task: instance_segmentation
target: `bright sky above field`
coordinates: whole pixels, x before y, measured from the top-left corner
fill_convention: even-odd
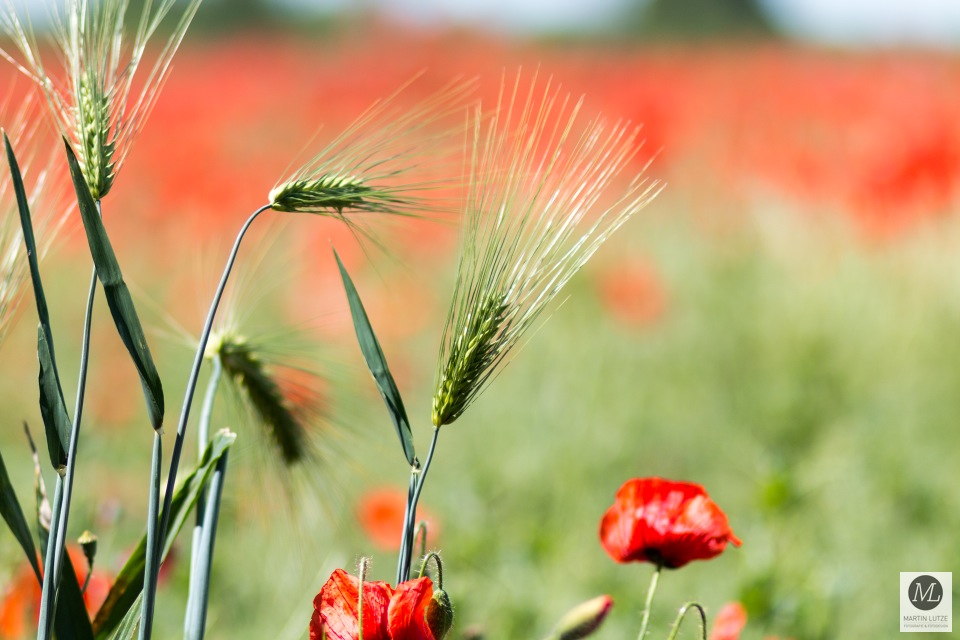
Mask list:
[[[960,45],[960,0],[761,0],[784,28],[800,37],[832,43],[863,44],[925,44],[955,47]],[[633,0],[271,0],[279,5],[310,11],[328,12],[349,6],[376,7],[399,19],[416,24],[441,25],[446,23],[471,24],[519,33],[572,28],[601,26],[615,17],[618,11]],[[37,8],[54,0],[13,0]],[[34,14],[42,16],[42,8]]]
[[[762,0],[784,27],[802,37],[831,42],[892,44],[899,43],[923,43],[948,46],[960,46],[960,0]],[[531,31],[601,24],[605,20],[610,20],[629,0],[358,0],[368,5],[376,5],[399,17],[416,22],[437,23],[477,23],[513,31]],[[283,4],[306,7],[349,5],[352,0],[274,0]]]

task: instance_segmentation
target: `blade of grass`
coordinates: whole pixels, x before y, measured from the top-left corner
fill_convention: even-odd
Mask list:
[[[117,627],[115,632],[110,638],[110,640],[132,640],[136,634],[140,620],[141,610],[141,603],[143,595],[141,592]]]
[[[66,152],[81,215],[93,260],[118,332],[132,359],[140,377],[152,426],[158,432],[162,427],[164,408],[162,385],[148,346],[128,288],[123,279],[121,271],[100,216],[95,202],[86,183],[75,155],[65,139]]]
[[[66,452],[69,444],[70,422],[65,406],[56,361],[48,308],[39,271],[38,254],[29,206],[18,162],[8,138],[4,132],[4,144],[17,203],[40,326],[41,337],[38,352],[40,363],[40,406],[46,433],[48,450],[53,468],[58,469],[67,463]]]
[[[348,301],[359,345],[369,370],[385,403],[400,440],[405,458],[410,466],[417,466],[412,433],[400,393],[390,372],[380,344],[375,335],[356,289],[335,249],[334,254],[340,271]]]
[[[119,573],[93,623],[95,637],[99,640],[105,640],[119,625],[137,600],[143,588],[146,562],[147,542],[145,534]],[[197,468],[185,478],[184,483],[175,491],[170,508],[171,517],[169,526],[161,541],[161,561],[168,553],[211,475],[217,462],[235,440],[235,434],[221,429],[213,438]]]
[[[42,581],[42,576],[37,557],[37,553],[30,530],[11,482],[3,460],[2,453],[0,453],[0,514],[23,550],[34,571],[38,581]]]

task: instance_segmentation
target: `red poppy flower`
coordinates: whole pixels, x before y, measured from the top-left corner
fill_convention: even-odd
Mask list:
[[[363,640],[441,640],[447,628],[435,631],[431,628],[429,611],[434,600],[434,592],[432,582],[428,576],[401,583],[396,590],[384,581],[363,582]],[[321,640],[325,636],[327,640],[359,640],[358,610],[359,592],[359,580],[340,569],[336,569],[314,600],[314,611],[310,625],[310,640]]]
[[[658,478],[641,478],[627,481],[618,491],[613,505],[605,514],[600,525],[600,539],[605,550],[617,562],[648,561],[670,568],[678,568],[693,560],[711,558],[721,553],[729,542],[738,547],[741,543],[730,528],[726,516],[708,496],[702,486],[693,483],[675,482]]]

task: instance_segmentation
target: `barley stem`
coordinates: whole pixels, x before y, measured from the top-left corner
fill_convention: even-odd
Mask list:
[[[77,395],[71,431],[64,482],[64,490],[56,542],[54,561],[54,587],[58,589],[61,572],[63,551],[65,544],[69,512],[72,500],[72,491],[75,472],[76,454],[79,436],[79,430],[83,409],[89,356],[90,334],[92,318],[92,309],[98,282],[96,269],[94,268],[89,289],[85,314]]]
[[[187,384],[176,436],[172,451],[159,529],[159,541],[164,539],[168,527],[177,471],[182,451],[186,428],[201,366],[217,309],[243,239],[250,226],[259,215],[270,208],[269,204],[261,207],[252,213],[242,227],[236,238],[211,304],[200,338],[193,364]],[[148,547],[148,559],[151,555],[158,558],[162,548],[158,545],[154,547]],[[144,576],[155,583],[155,576]]]
[[[209,508],[205,510],[199,551],[197,555],[195,565],[191,565],[190,592],[187,609],[189,617],[186,626],[184,636],[186,640],[202,640],[204,635],[215,539],[227,462],[227,452],[224,453],[218,461],[209,485],[208,503]]]
[[[428,453],[422,469],[418,470],[414,492],[408,502],[405,515],[404,532],[405,545],[401,548],[401,564],[402,574],[398,580],[398,585],[409,579],[414,537],[414,524],[416,520],[416,511],[421,492],[434,455],[439,434],[441,428],[435,427]]]
[[[51,519],[46,548],[41,599],[39,614],[38,631],[38,640],[47,640],[52,637],[52,626],[55,610],[55,590],[52,583],[54,574],[53,567],[54,560],[53,547],[55,545],[57,528],[60,516],[60,509],[62,501],[63,478],[57,474],[54,496],[51,512]]]
[[[148,510],[146,548],[148,552],[145,559],[143,595],[139,636],[140,640],[150,640],[152,633],[152,625],[156,593],[156,578],[158,574],[160,556],[154,552],[162,547],[162,536],[158,536],[159,492],[162,457],[162,438],[159,432],[155,432],[154,437]]]
[[[58,474],[55,498],[47,547],[47,559],[41,597],[41,606],[38,638],[44,638],[49,635],[55,615],[56,599],[62,573],[62,566],[76,464],[76,455],[85,395],[85,390],[89,359],[90,336],[92,317],[92,311],[97,285],[97,273],[95,267],[92,274],[85,311],[77,395],[67,455],[67,463],[63,478]],[[98,213],[102,215],[100,201],[97,202]]]
[[[200,586],[194,583],[200,574],[197,565],[203,543],[206,502],[206,497],[202,490],[198,496],[195,508],[196,522],[193,533],[191,550],[190,579],[187,606],[184,620],[185,626],[184,632],[186,637],[194,615],[192,609],[195,605],[197,595],[196,590]],[[201,461],[209,439],[209,425],[223,369],[220,357],[213,357],[213,370],[206,390],[198,426],[198,456]]]

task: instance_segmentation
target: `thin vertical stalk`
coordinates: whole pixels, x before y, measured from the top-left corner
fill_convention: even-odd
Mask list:
[[[398,556],[398,562],[396,578],[397,587],[403,580],[405,569],[406,550],[409,543],[409,531],[406,525],[409,518],[415,494],[418,475],[420,469],[418,461],[415,460],[414,466],[412,466],[403,521],[400,549]]]
[[[159,567],[159,555],[153,552],[161,546],[162,536],[159,536],[159,493],[162,456],[162,438],[159,433],[155,433],[154,438],[148,510],[146,547],[147,551],[145,561],[143,598],[142,603],[139,636],[140,640],[149,640],[152,633],[152,625],[156,593],[156,578]]]
[[[406,543],[402,550],[403,557],[402,562],[402,574],[397,584],[409,580],[410,566],[412,560],[413,534],[417,506],[424,483],[434,455],[438,439],[440,428],[435,427],[428,453],[426,459],[417,479],[415,490],[411,499],[408,503],[406,514],[406,520],[404,525],[405,531],[404,536]]]
[[[638,640],[644,640],[648,628],[652,605],[653,598],[655,594],[662,569],[662,564],[658,564],[654,573],[651,579],[646,598]]]
[[[186,428],[203,358],[217,309],[240,247],[241,242],[250,226],[259,215],[270,208],[270,205],[264,205],[253,213],[243,225],[236,238],[211,304],[201,335],[187,384],[176,436],[171,453],[171,457],[159,528],[159,540],[164,539],[168,527],[177,473],[184,441]],[[158,547],[147,547],[148,557],[153,554],[155,563],[162,550]],[[145,576],[148,580],[155,583],[155,577]]]
[[[197,555],[195,564],[191,566],[190,592],[187,610],[190,617],[186,624],[184,640],[202,640],[204,635],[215,539],[227,462],[227,452],[223,453],[217,464],[209,484],[208,507],[205,512],[199,551]]]
[[[94,268],[91,278],[88,294],[83,331],[78,387],[70,438],[64,482],[64,491],[61,516],[58,527],[54,564],[54,586],[59,586],[63,553],[65,543],[69,512],[72,500],[72,491],[75,475],[76,455],[84,403],[86,382],[89,358],[89,351],[92,316],[92,310],[98,283],[96,269]]]
[[[53,574],[54,555],[52,551],[56,540],[56,534],[62,501],[63,485],[63,479],[58,473],[55,486],[54,497],[51,512],[51,520],[46,549],[38,627],[38,640],[46,640],[52,637],[52,629],[55,610],[55,602],[56,590],[53,584]]]
[[[95,267],[92,272],[85,311],[77,394],[67,455],[67,464],[63,476],[58,475],[48,540],[38,628],[38,638],[46,640],[50,635],[56,608],[56,594],[59,588],[69,515],[71,504],[76,465],[76,455],[85,396],[86,381],[88,368],[92,311],[97,285],[97,273]],[[98,214],[102,216],[101,201],[96,200]]]
[[[199,574],[197,568],[198,557],[202,548],[202,542],[206,504],[206,496],[201,489],[195,508],[195,514],[196,520],[193,532],[191,549],[190,578],[186,613],[184,619],[184,630],[186,635],[193,616],[192,608],[194,604],[196,592],[198,586],[194,581]],[[220,357],[213,357],[213,368],[206,390],[198,425],[198,459],[202,460],[209,438],[209,426],[223,369]]]

